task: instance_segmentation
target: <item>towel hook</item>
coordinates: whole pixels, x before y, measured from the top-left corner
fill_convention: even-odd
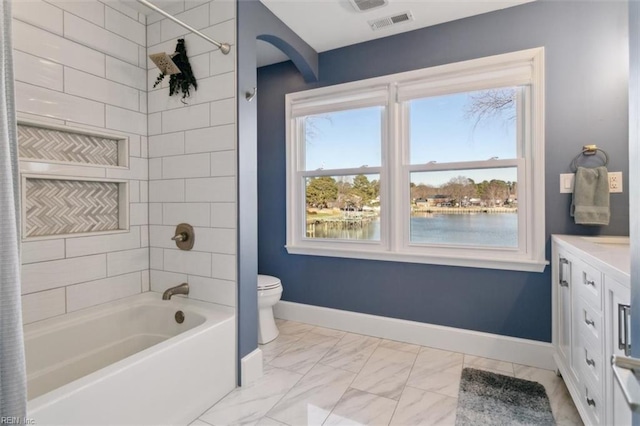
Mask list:
[[[579,165],[579,160],[584,156],[593,156],[599,153],[601,153],[603,157],[603,162],[604,162],[603,166],[607,166],[609,161],[608,154],[603,150],[599,148],[595,145],[584,145],[581,152],[572,160],[571,165],[571,171],[576,172]]]

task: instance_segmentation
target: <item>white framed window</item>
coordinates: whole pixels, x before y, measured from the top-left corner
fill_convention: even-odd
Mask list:
[[[295,93],[286,95],[287,145],[287,249],[290,254],[315,255],[541,272],[546,265],[544,244],[544,50],[538,48]]]

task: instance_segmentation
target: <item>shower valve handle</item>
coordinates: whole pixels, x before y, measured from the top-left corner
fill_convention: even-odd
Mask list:
[[[188,239],[188,235],[187,234],[183,232],[184,233],[179,233],[170,239],[174,241],[181,242],[185,241]]]
[[[177,225],[174,234],[174,236],[170,239],[173,240],[178,248],[182,250],[190,250],[193,248],[195,241],[195,235],[193,227],[191,225],[184,223]]]

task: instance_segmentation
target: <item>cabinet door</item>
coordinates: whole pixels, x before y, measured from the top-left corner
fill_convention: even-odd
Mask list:
[[[554,290],[557,300],[556,306],[557,332],[556,350],[566,367],[570,367],[572,338],[571,337],[572,310],[571,297],[571,287],[572,267],[573,259],[560,249],[557,252],[556,262],[557,268],[554,274]]]
[[[606,340],[606,358],[608,363],[606,371],[606,381],[605,386],[607,398],[606,408],[607,424],[616,425],[632,425],[631,411],[614,376],[610,363],[612,355],[625,356],[625,341],[629,338],[625,334],[625,321],[628,327],[630,323],[625,308],[630,302],[630,289],[605,275],[605,314],[606,330],[605,334]]]

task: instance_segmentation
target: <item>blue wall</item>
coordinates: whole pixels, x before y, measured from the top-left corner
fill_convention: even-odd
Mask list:
[[[626,2],[538,1],[524,5],[327,52],[320,53],[320,81],[309,85],[289,62],[261,68],[258,73],[258,236],[259,272],[281,277],[284,286],[283,300],[544,341],[551,340],[551,284],[549,267],[542,273],[533,273],[294,255],[288,255],[285,249],[285,136],[284,97],[286,93],[541,46],[546,47],[546,236],[555,233],[628,235],[628,194],[612,194],[612,219],[609,227],[590,228],[574,225],[569,216],[570,194],[559,194],[559,173],[569,172],[570,162],[584,144],[595,143],[610,154],[609,170],[624,172],[626,189],[628,170],[628,11]],[[550,255],[550,246],[547,242],[547,259]]]
[[[257,177],[257,126],[255,120],[256,104],[244,102],[245,92],[256,86],[256,76],[251,67],[255,68],[255,36],[252,31],[247,31],[245,27],[249,28],[251,12],[249,2],[238,1],[237,24],[238,40],[237,53],[238,91],[237,95],[238,143],[238,198],[237,202],[238,222],[238,240],[237,263],[238,267],[237,286],[238,348],[238,383],[241,383],[240,360],[257,348],[257,293],[251,290],[253,285],[257,286],[257,220],[249,215],[241,215],[240,211],[253,211],[257,204],[257,190],[254,182]],[[254,53],[242,55],[245,50]]]
[[[237,305],[238,327],[238,382],[241,382],[240,360],[257,348],[258,331],[257,284],[258,257],[257,248],[257,162],[257,104],[246,100],[245,94],[257,86],[256,66],[256,47],[257,39],[262,39],[275,45],[289,55],[295,62],[308,80],[314,80],[318,72],[318,57],[316,52],[257,0],[239,0],[237,4],[237,30],[238,34],[237,49],[238,91],[237,95],[238,145],[238,207],[238,261],[237,277],[238,287]]]

